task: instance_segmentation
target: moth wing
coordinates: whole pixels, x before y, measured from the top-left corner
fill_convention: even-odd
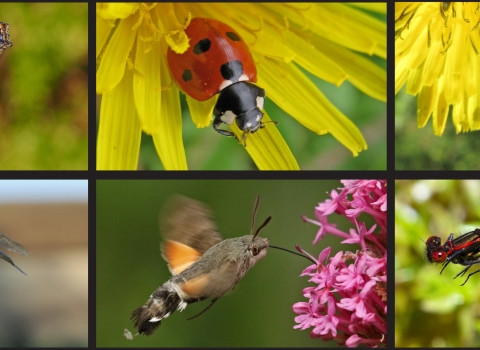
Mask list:
[[[0,234],[0,245],[10,251],[19,253],[24,256],[28,256],[28,252],[27,249],[7,236],[1,233]]]
[[[26,275],[19,267],[15,265],[12,259],[2,251],[0,249],[0,259],[2,259],[8,262],[17,269],[21,272]]]
[[[221,237],[214,222],[212,213],[208,206],[200,202],[181,196],[177,195],[168,200],[160,216],[160,229],[164,242],[161,246],[162,257],[166,260],[173,275],[180,273],[200,258],[209,248],[222,241]]]
[[[226,262],[220,267],[208,273],[205,273],[199,276],[186,281],[181,287],[183,291],[191,297],[200,298],[210,297],[219,298],[229,290],[234,288],[240,278],[237,271],[238,267],[237,263],[233,261]]]

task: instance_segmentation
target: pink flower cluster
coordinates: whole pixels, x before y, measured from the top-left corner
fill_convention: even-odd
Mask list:
[[[314,245],[327,233],[334,234],[342,238],[344,244],[357,244],[361,250],[339,252],[329,259],[331,247],[327,247],[320,254],[318,260],[297,246],[297,249],[313,258],[317,263],[306,268],[301,275],[312,277],[308,280],[316,285],[303,289],[303,295],[309,302],[298,302],[293,305],[293,311],[297,314],[294,328],[306,329],[314,327],[310,334],[312,338],[319,338],[323,340],[336,340],[338,344],[353,347],[363,344],[370,347],[386,346],[387,342],[386,316],[387,312],[386,300],[387,296],[386,284],[387,280],[386,271],[387,254],[386,249],[387,188],[386,180],[342,180],[344,186],[330,193],[331,200],[326,200],[315,208],[315,215],[318,221],[303,217],[304,221],[320,226],[314,241]],[[345,216],[353,225],[347,232],[328,222],[328,216],[334,213]],[[362,213],[372,217],[376,223],[369,230],[359,217]]]

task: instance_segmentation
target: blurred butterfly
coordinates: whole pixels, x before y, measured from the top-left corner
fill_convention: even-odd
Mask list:
[[[2,22],[0,22],[0,58],[2,55],[3,50],[13,45],[10,40],[9,31],[9,24]]]
[[[28,251],[21,245],[10,238],[4,234],[0,233],[0,247],[3,247],[9,251],[16,252],[22,254],[23,256],[27,256],[28,255]],[[0,249],[0,258],[8,262],[16,268],[21,272],[26,275],[27,274],[23,271],[17,266],[14,263],[10,257],[2,251]]]

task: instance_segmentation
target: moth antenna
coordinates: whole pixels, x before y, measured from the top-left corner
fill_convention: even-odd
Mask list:
[[[253,234],[254,226],[255,228],[255,223],[256,215],[260,200],[260,196],[258,194],[255,202],[253,214],[252,219],[251,229],[250,234],[251,235]]]
[[[265,221],[257,230],[255,234],[252,239],[252,243],[253,241],[261,230],[262,229],[268,224],[272,217],[270,215]]]
[[[314,260],[307,256],[293,251],[289,250],[285,248],[280,247],[271,245],[269,245],[269,247],[277,249],[286,251],[296,255],[301,256],[311,261],[315,264],[318,264]]]

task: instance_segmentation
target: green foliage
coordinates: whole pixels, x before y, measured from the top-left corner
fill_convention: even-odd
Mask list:
[[[417,118],[416,114],[417,98],[413,96],[406,94],[405,88],[396,95],[395,104],[395,168],[398,170],[480,170],[480,164],[476,150],[480,149],[480,139],[478,131],[456,134],[451,115],[451,107],[446,125],[445,133],[440,137],[433,135],[432,118],[430,118],[425,127],[420,130],[417,125]]]
[[[480,284],[480,275],[473,275],[465,286],[459,286],[465,281],[466,276],[453,279],[464,267],[450,263],[440,276],[441,265],[430,264],[425,257],[425,242],[431,235],[439,236],[443,244],[451,232],[456,236],[480,227],[480,180],[428,180],[417,181],[397,180],[395,186],[395,333],[396,347],[451,347],[455,348],[476,346],[480,340],[479,332],[480,326],[478,319],[480,297],[478,292]],[[478,270],[478,266],[473,268],[466,274]]]
[[[0,169],[44,170],[59,169],[87,169],[88,155],[88,9],[87,3],[2,3],[0,6],[1,20],[10,24],[10,35],[13,46],[4,52],[0,62]]]

